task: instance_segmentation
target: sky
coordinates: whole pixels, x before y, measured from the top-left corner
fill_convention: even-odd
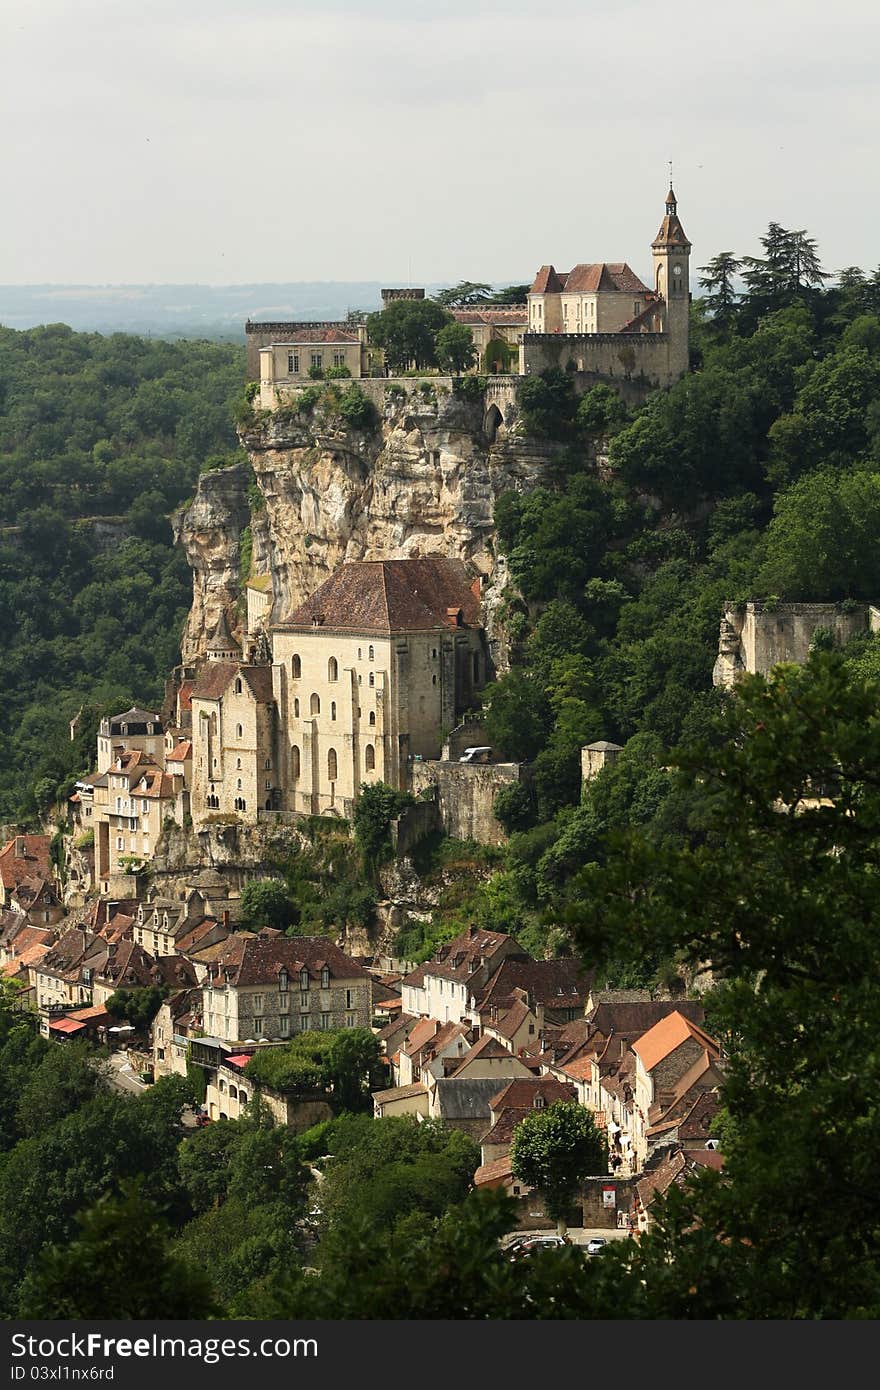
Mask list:
[[[723,250],[757,255],[759,237],[771,220],[812,233],[828,269],[880,263],[877,74],[880,69],[880,9],[874,0],[714,0],[664,4],[659,0],[264,0],[0,0],[0,106],[3,197],[0,218],[0,284],[231,283],[306,280],[381,280],[384,284],[530,280],[542,262],[566,269],[578,261],[627,260],[642,274],[650,270],[650,244],[662,218],[669,160],[695,267]]]

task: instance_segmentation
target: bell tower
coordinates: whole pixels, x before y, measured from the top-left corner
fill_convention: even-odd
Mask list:
[[[689,348],[688,344],[690,293],[689,286],[689,262],[691,247],[678,216],[676,195],[671,184],[665,202],[665,214],[659,231],[652,245],[655,293],[665,302],[664,317],[665,331],[668,336],[670,381],[675,381],[685,374],[689,367]]]

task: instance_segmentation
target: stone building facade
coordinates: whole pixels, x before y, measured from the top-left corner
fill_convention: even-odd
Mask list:
[[[666,198],[665,215],[652,245],[653,285],[645,285],[626,263],[583,263],[568,272],[557,272],[551,264],[540,268],[528,296],[529,331],[525,334],[520,353],[520,373],[535,374],[552,367],[575,370],[586,378],[631,380],[642,379],[655,386],[668,386],[689,371],[689,264],[691,247],[678,216],[676,195],[671,186]]]
[[[741,674],[752,673],[767,674],[778,664],[785,662],[800,664],[806,661],[815,635],[820,629],[830,633],[836,645],[841,646],[860,633],[880,631],[880,609],[866,603],[770,603],[752,601],[747,603],[726,605],[721,617],[718,654],[713,671],[713,684],[730,688]]]
[[[285,620],[270,627],[272,661],[259,664],[209,659],[193,685],[193,818],[197,824],[215,815],[233,815],[250,822],[283,814],[333,814],[350,818],[360,785],[381,780],[401,790],[410,788],[415,760],[438,757],[445,732],[455,725],[491,672],[480,616],[479,590],[461,562],[437,556],[406,560],[355,562],[343,566]]]
[[[327,938],[258,938],[244,932],[232,935],[210,965],[203,989],[202,1017],[207,1035],[224,1043],[283,1039],[301,1032],[370,1027],[372,1012],[371,980],[365,971]]]

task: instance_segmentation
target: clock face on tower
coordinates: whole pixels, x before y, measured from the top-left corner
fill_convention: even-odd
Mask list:
[[[682,274],[682,267],[677,264],[673,266],[673,275],[678,279]]]

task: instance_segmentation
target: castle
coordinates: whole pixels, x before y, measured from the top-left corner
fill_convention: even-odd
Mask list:
[[[532,375],[553,367],[576,372],[581,391],[598,381],[635,381],[651,387],[668,387],[687,373],[689,365],[690,245],[679,218],[676,195],[670,184],[660,228],[652,243],[652,284],[647,286],[625,262],[580,263],[566,273],[549,264],[540,267],[523,306],[479,306],[451,311],[455,319],[471,329],[477,354],[475,371],[504,374],[514,362],[519,376]],[[246,322],[249,380],[260,380],[262,407],[273,409],[291,389],[309,382],[311,372],[343,368],[354,378],[385,376],[382,350],[370,344],[365,326],[344,322]],[[402,298],[424,298],[424,290],[382,290],[383,306]]]

